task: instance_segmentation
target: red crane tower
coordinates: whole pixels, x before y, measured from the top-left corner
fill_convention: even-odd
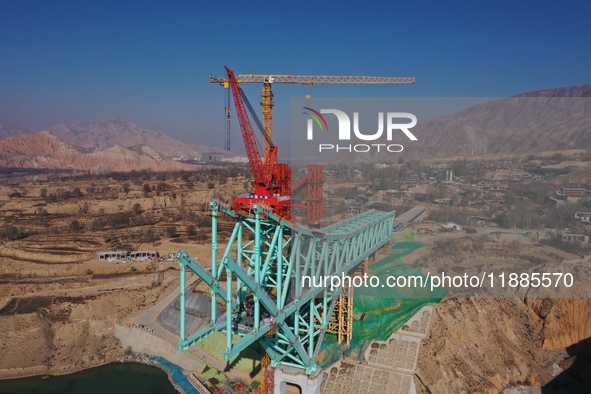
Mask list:
[[[254,204],[267,206],[279,216],[290,221],[292,204],[291,199],[291,175],[289,165],[278,163],[277,148],[267,134],[262,130],[266,141],[269,146],[268,150],[264,156],[261,155],[248,115],[241,88],[233,71],[225,66],[227,73],[245,146],[254,181],[254,192],[236,197],[233,203],[234,208],[237,212],[250,210]]]

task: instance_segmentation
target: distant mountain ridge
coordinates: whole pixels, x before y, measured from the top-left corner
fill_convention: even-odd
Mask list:
[[[413,132],[419,140],[405,143],[405,151],[399,155],[386,152],[375,154],[339,154],[335,161],[344,164],[351,164],[355,162],[396,162],[402,157],[419,159],[423,158],[466,157],[488,154],[527,154],[545,151],[575,149],[591,149],[591,84],[524,93],[513,97],[500,99],[471,107],[454,114],[419,121]],[[93,171],[126,171],[143,168],[158,171],[194,168],[171,159],[182,157],[189,159],[199,158],[203,152],[217,152],[221,157],[236,156],[221,149],[177,140],[163,133],[145,129],[136,124],[117,119],[112,119],[88,124],[65,124],[51,127],[42,132],[20,128],[0,122],[0,165],[5,167],[62,169],[69,168]]]
[[[196,144],[175,139],[162,132],[147,130],[134,123],[125,122],[120,119],[108,119],[100,122],[84,124],[66,124],[50,127],[46,131],[68,144],[90,148],[96,151],[104,150],[117,145],[128,147],[139,145],[147,146],[167,157],[177,157],[184,156],[188,159],[200,158],[201,153],[208,152],[215,152],[223,156],[236,156],[221,149],[200,144]]]
[[[548,89],[536,91],[520,94],[514,97],[591,97],[591,84],[586,84],[574,86],[564,87]]]
[[[114,171],[125,172],[135,170],[139,171],[143,169],[153,171],[188,170],[194,169],[193,165],[182,163],[163,156],[159,153],[146,146],[137,146],[133,149],[117,145],[101,151],[93,151],[92,149],[71,145],[59,140],[57,137],[46,132],[41,132],[33,134],[25,134],[8,137],[0,142],[0,166],[11,168],[71,169],[94,172],[109,172]]]
[[[27,134],[31,133],[31,131],[26,129],[20,128],[17,127],[6,123],[0,122],[0,140],[5,138],[8,137],[23,134]]]
[[[144,169],[154,171],[185,170],[194,169],[195,165],[185,164],[173,159],[201,160],[201,153],[214,152],[220,157],[232,157],[237,155],[218,148],[177,140],[164,133],[145,129],[136,124],[126,122],[120,119],[110,119],[95,123],[81,124],[65,124],[51,127],[41,131],[20,128],[4,123],[0,123],[0,165],[4,167],[21,168],[70,169],[98,172],[140,170]]]
[[[231,157],[237,155],[219,148],[174,139],[163,132],[148,130],[134,123],[126,122],[120,119],[108,119],[100,122],[81,124],[75,124],[71,123],[53,126],[42,130],[21,128],[4,123],[0,123],[0,140],[13,136],[25,134],[33,134],[44,131],[55,136],[60,140],[70,145],[88,148],[94,151],[101,151],[118,145],[129,148],[140,145],[146,146],[166,157],[183,157],[187,159],[200,158],[201,154],[207,152],[214,152],[223,157]]]
[[[488,154],[526,154],[547,151],[575,149],[591,149],[591,84],[550,89],[525,93],[512,97],[500,99],[468,108],[452,115],[442,116],[419,121],[412,131],[418,140],[404,143],[405,151],[401,154],[380,153],[373,155],[351,154],[346,153],[340,154],[335,161],[342,163],[365,162],[393,162],[399,160],[401,156],[409,158],[464,157]]]

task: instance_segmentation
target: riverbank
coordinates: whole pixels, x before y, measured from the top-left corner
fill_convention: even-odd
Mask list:
[[[62,376],[82,372],[91,369],[100,367],[117,362],[120,362],[120,356],[114,358],[102,360],[102,361],[81,367],[72,364],[66,365],[56,365],[49,367],[41,365],[20,368],[0,369],[0,381],[18,379],[41,376]]]
[[[64,381],[76,381],[76,377],[81,378],[87,378],[79,375],[89,372],[93,376],[93,371],[97,371],[104,367],[113,366],[119,364],[135,364],[155,367],[167,375],[167,379],[178,393],[187,394],[205,394],[198,391],[190,381],[184,370],[177,365],[161,357],[151,357],[144,354],[129,354],[121,357],[114,361],[100,366],[93,367],[70,373],[55,375],[42,374],[3,380],[4,384],[0,384],[0,387],[9,386],[12,388],[7,392],[20,392],[19,385],[24,386],[23,391],[28,393],[27,386],[34,386],[36,390],[44,388],[44,383],[53,382],[46,379],[57,378],[72,377],[72,379],[64,379]],[[4,393],[4,389],[0,389],[0,394]],[[39,379],[43,379],[41,383],[37,382]],[[49,386],[55,385],[55,383],[50,383]]]

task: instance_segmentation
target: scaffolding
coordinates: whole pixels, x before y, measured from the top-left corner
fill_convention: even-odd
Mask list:
[[[349,287],[344,287],[336,302],[335,309],[327,327],[327,332],[337,335],[337,343],[341,344],[346,339],[346,345],[350,345],[353,333],[352,329],[353,323],[353,308],[354,302],[353,293],[353,289]]]

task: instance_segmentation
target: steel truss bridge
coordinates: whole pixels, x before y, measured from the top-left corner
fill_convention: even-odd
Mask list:
[[[395,212],[369,211],[333,225],[317,230],[294,224],[279,217],[261,205],[254,205],[250,216],[242,216],[218,201],[211,201],[212,225],[212,259],[210,271],[181,249],[176,256],[180,264],[180,340],[178,348],[183,350],[215,331],[226,332],[225,360],[229,360],[253,343],[258,341],[270,357],[272,368],[282,365],[303,369],[307,375],[315,372],[322,342],[340,292],[341,288],[330,289],[330,281],[324,286],[316,286],[325,276],[346,275],[354,268],[388,244],[391,238]],[[199,276],[211,288],[211,320],[208,326],[193,334],[185,333],[185,294],[187,269]],[[220,212],[233,217],[236,223],[223,255],[218,260],[218,219]],[[217,314],[219,301],[225,304],[225,311]],[[303,276],[312,279],[302,283]]]

